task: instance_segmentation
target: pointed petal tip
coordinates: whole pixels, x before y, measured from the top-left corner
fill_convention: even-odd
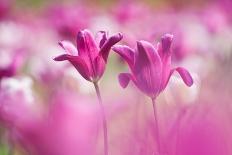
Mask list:
[[[137,48],[142,47],[144,42],[146,41],[141,40],[140,41],[136,41]]]
[[[53,60],[56,61],[64,61],[62,60],[61,60],[60,56],[56,56],[58,57],[54,57]]]
[[[134,60],[135,54],[134,50],[129,47],[125,45],[114,45],[112,48],[112,49],[115,53],[119,54],[122,59],[127,62],[130,67],[132,67],[134,64]]]
[[[67,54],[63,54],[58,56],[52,59],[55,61],[63,61],[67,60],[71,57],[73,56]]]
[[[73,45],[74,44],[69,41],[63,40],[64,41],[60,41],[59,40],[58,45],[64,49],[67,54],[73,55],[77,55],[78,53],[76,47]]]
[[[150,54],[154,54],[152,53],[156,52],[156,50],[154,46],[149,42],[144,40],[139,40],[141,41],[137,41],[137,47],[138,51],[145,51],[146,54],[147,52],[148,56]]]

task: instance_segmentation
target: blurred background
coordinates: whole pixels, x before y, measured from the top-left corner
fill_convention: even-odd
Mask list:
[[[57,45],[60,40],[69,40],[75,44],[78,30],[89,29],[95,34],[99,31],[104,30],[111,34],[121,32],[125,38],[118,44],[124,44],[134,48],[137,40],[146,40],[156,45],[163,34],[170,33],[174,35],[172,61],[174,66],[183,66],[189,70],[194,80],[194,85],[189,88],[184,85],[177,74],[172,77],[165,91],[158,97],[157,102],[163,153],[173,155],[232,155],[232,107],[231,103],[232,81],[232,0],[146,0],[142,1],[130,0],[85,0],[81,1],[73,0],[0,0],[0,151],[0,155],[32,155],[99,155],[103,154],[101,123],[97,101],[94,88],[92,84],[83,79],[75,69],[67,62],[56,62],[52,59],[63,52],[62,48]],[[156,145],[155,140],[152,107],[150,100],[135,88],[131,83],[127,89],[120,88],[117,77],[119,73],[128,71],[126,64],[112,51],[103,77],[100,82],[100,86],[106,111],[109,133],[109,139],[110,155],[152,155]]]

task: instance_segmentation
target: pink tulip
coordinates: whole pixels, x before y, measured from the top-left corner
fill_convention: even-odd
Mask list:
[[[189,72],[185,69],[181,67],[173,68],[171,70],[171,53],[172,55],[171,44],[173,39],[173,35],[167,34],[162,37],[160,44],[159,42],[156,49],[151,43],[144,41],[138,41],[136,50],[131,49],[130,47],[119,45],[113,46],[113,50],[121,56],[128,64],[132,73],[121,73],[119,76],[119,80],[120,84],[123,88],[127,87],[130,80],[132,80],[139,90],[140,90],[147,95],[152,98],[156,98],[159,93],[165,89],[170,78],[174,71],[178,72],[187,86],[191,86],[193,84],[193,80]]]
[[[87,30],[78,31],[76,43],[77,41],[77,47],[76,49],[74,45],[67,41],[63,41],[59,42],[59,44],[66,52],[66,54],[60,55],[53,60],[57,61],[61,61],[68,60],[77,70],[85,79],[92,82],[96,82],[100,79],[104,72],[108,57],[111,47],[122,39],[122,34],[119,33],[108,38],[108,37],[106,33],[107,32],[101,31],[97,34],[95,41],[91,32]]]

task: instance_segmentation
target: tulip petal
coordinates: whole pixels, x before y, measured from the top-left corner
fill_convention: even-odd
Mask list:
[[[191,75],[186,69],[182,67],[178,67],[177,69],[176,67],[176,70],[179,74],[183,80],[186,85],[190,87],[190,85],[191,87],[193,83],[193,79]]]
[[[169,34],[165,34],[161,39],[161,43],[158,43],[157,48],[159,54],[162,60],[165,61],[165,59],[169,59],[167,58],[171,57],[171,46],[173,38],[173,35]]]
[[[97,33],[96,40],[96,41],[100,49],[102,46],[103,46],[107,39],[107,33],[104,31],[100,31]]]
[[[84,31],[79,31],[77,35],[77,47],[79,55],[79,56],[84,57],[88,57],[92,60],[89,61],[93,61],[98,54],[99,48],[98,48],[91,32],[87,30],[82,30]]]
[[[93,79],[96,81],[100,79],[104,72],[105,68],[105,63],[104,59],[100,56],[97,56],[94,61],[94,63],[96,74],[95,72],[96,75],[92,77],[95,77],[97,79]]]
[[[119,54],[128,64],[130,67],[131,68],[133,68],[134,64],[134,60],[135,54],[134,50],[127,46],[123,45],[117,45],[113,46],[112,50]]]
[[[173,35],[171,34],[165,34],[161,39],[162,43],[162,47],[164,52],[167,51],[169,51],[171,47],[171,44],[173,39]]]
[[[159,55],[155,48],[152,45],[152,44],[146,41],[138,41],[137,43],[138,53],[137,60],[142,61],[144,62],[142,63],[147,63],[151,64],[150,63],[154,64],[157,68],[160,68],[161,66],[161,60]]]
[[[160,58],[157,52],[153,46],[148,42],[144,41],[140,41],[138,42],[137,43],[138,53],[135,61],[136,61],[135,67],[135,71],[138,72],[145,67],[146,68],[151,69],[153,70],[155,74],[160,75],[158,76],[155,77],[160,77],[161,71],[162,73],[162,63]]]
[[[69,59],[69,60],[71,63],[76,69],[83,77],[84,78],[89,81],[91,80],[90,77],[90,75],[88,67],[84,60],[80,57],[79,56],[74,58]]]
[[[56,61],[61,61],[68,60],[76,69],[86,80],[90,81],[90,75],[88,67],[84,60],[85,59],[80,58],[82,57],[77,56],[73,56],[66,54],[64,54],[59,56],[53,59]]]
[[[182,67],[178,67],[176,68],[175,68],[171,70],[169,75],[165,83],[163,84],[162,89],[166,89],[165,88],[167,85],[170,79],[170,78],[174,72],[175,71],[177,71],[183,80],[186,85],[190,87],[191,85],[192,87],[193,81],[191,74],[184,68]]]
[[[159,92],[162,79],[162,63],[157,51],[155,49],[151,44],[145,41],[141,41],[137,42],[138,53],[135,62],[135,66],[133,71],[134,77],[135,75],[137,85],[140,90],[144,92],[148,95],[150,96],[154,96],[158,94]]]
[[[123,37],[121,33],[117,33],[119,34],[114,35],[107,40],[102,47],[100,51],[100,52],[102,56],[106,63],[108,58],[108,57],[111,47],[121,40]]]
[[[122,88],[126,88],[128,85],[131,79],[131,74],[127,73],[120,73],[118,77],[119,81],[120,84]]]
[[[63,61],[67,60],[72,56],[68,54],[63,54],[61,55],[60,55],[54,58],[53,60],[58,61]]]
[[[161,90],[164,90],[165,88],[166,87],[171,75],[172,75],[172,71],[173,73],[174,71],[175,70],[171,71],[171,46],[173,38],[173,35],[169,34],[165,34],[161,39],[161,43],[158,43],[158,52],[162,60],[163,68],[162,75],[162,79]]]
[[[67,41],[60,41],[58,44],[65,50],[67,54],[73,55],[77,55],[78,53],[76,48],[71,42]]]

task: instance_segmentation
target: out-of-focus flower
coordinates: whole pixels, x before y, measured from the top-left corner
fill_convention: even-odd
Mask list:
[[[30,114],[31,116],[32,109],[34,106],[33,102],[34,98],[33,94],[31,90],[32,85],[32,81],[31,79],[27,77],[22,77],[24,78],[6,78],[1,81],[0,94],[0,120],[2,124],[6,125],[6,127],[10,127],[14,126],[14,127],[31,118]]]
[[[231,23],[232,17],[232,13],[231,9],[232,3],[230,0],[215,0],[217,5],[221,6],[222,10],[224,10],[226,18],[227,16],[230,21]]]
[[[173,39],[173,35],[167,34],[162,37],[160,44],[159,42],[156,49],[151,43],[144,41],[137,41],[137,50],[134,50],[127,46],[117,45],[113,47],[113,50],[121,56],[128,64],[132,73],[122,73],[119,75],[119,79],[120,85],[124,88],[126,87],[131,79],[137,87],[145,94],[152,98],[156,98],[159,93],[164,90],[173,72],[176,71],[178,72],[187,86],[191,86],[193,84],[193,80],[190,74],[185,68],[179,67],[171,69],[171,44]]]
[[[5,66],[1,67],[0,65],[0,80],[1,82],[2,78],[7,77],[11,77],[15,75],[17,71],[17,70],[22,64],[22,52],[18,51],[19,52],[14,55],[13,56],[13,57],[10,63]]]
[[[166,150],[167,154],[174,155],[174,154],[183,155],[216,155],[228,155],[232,153],[230,148],[231,144],[231,125],[230,120],[231,116],[227,108],[226,110],[223,104],[217,105],[213,103],[204,103],[200,102],[195,104],[195,106],[188,110],[186,114],[176,118],[176,122],[172,124],[172,128],[168,129],[170,132],[165,141]]]
[[[71,155],[75,155],[79,154],[86,155],[96,154],[96,145],[98,136],[99,126],[99,117],[98,108],[88,101],[83,99],[74,97],[71,95],[64,94],[60,94],[52,103],[50,109],[47,114],[40,118],[36,118],[27,123],[22,125],[14,130],[11,134],[13,135],[15,141],[19,143],[29,154],[38,155],[62,155],[66,154]],[[73,101],[77,101],[78,99],[78,103],[74,103]]]
[[[117,5],[113,7],[113,14],[117,21],[121,24],[125,24],[130,22],[134,22],[137,21],[138,18],[144,18],[149,17],[150,9],[148,6],[143,4],[143,3],[128,1],[120,1]]]
[[[97,35],[96,40],[94,40],[92,33],[87,30],[78,31],[76,43],[77,41],[77,50],[74,45],[67,41],[63,41],[59,42],[59,44],[66,52],[66,54],[61,55],[53,59],[56,61],[61,61],[68,60],[77,70],[85,79],[92,82],[96,82],[100,79],[104,72],[108,57],[111,47],[122,39],[122,34],[119,33],[112,36],[108,38],[106,32],[102,31],[100,31]]]
[[[94,17],[92,11],[93,13],[94,8],[92,6],[90,10],[89,7],[84,4],[74,4],[76,5],[68,6],[52,6],[52,8],[49,8],[48,11],[49,21],[51,24],[55,29],[61,36],[70,38],[75,37],[78,31],[86,27],[89,27],[92,17]]]

